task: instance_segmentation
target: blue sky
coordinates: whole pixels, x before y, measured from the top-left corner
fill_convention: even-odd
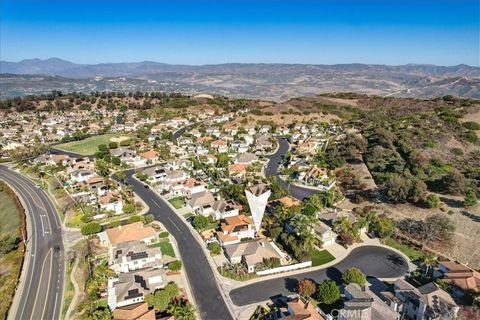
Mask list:
[[[79,0],[48,1],[0,0],[0,52],[2,60],[17,61],[27,58],[42,58],[57,57],[79,63],[127,62],[148,60],[176,64],[210,64],[231,62],[300,63],[330,64],[341,63],[368,63],[389,64],[424,63],[442,65],[454,65],[462,63],[480,66],[480,0],[402,0],[386,0],[272,1],[227,0],[223,1],[155,1],[138,0],[125,1]]]

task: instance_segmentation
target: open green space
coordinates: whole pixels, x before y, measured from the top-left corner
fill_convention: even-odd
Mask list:
[[[175,257],[175,253],[172,245],[169,241],[168,239],[162,239],[158,242],[149,246],[150,247],[159,247],[163,255],[167,255],[171,257]]]
[[[111,142],[116,142],[118,143],[121,138],[124,137],[126,138],[122,140],[128,140],[130,137],[120,135],[108,134],[94,136],[84,139],[85,140],[74,141],[57,145],[56,144],[55,148],[66,151],[77,153],[83,155],[92,155],[98,151],[98,146],[102,144],[108,145]]]
[[[0,185],[0,239],[2,239],[2,247],[0,251],[0,300],[2,303],[0,306],[0,319],[6,319],[7,313],[11,304],[21,269],[24,251],[24,246],[22,242],[15,246],[10,246],[10,239],[20,238],[20,225],[21,221],[19,209],[16,205],[13,192],[7,191],[8,186],[1,182]]]
[[[0,193],[0,235],[4,236],[5,235],[17,235],[20,222],[20,216],[14,201],[12,197],[2,190]]]
[[[177,209],[179,209],[185,206],[185,202],[183,198],[181,197],[176,197],[169,200],[168,201]]]
[[[423,252],[412,247],[401,243],[394,239],[390,238],[386,238],[385,240],[384,238],[384,244],[396,249],[400,251],[410,258],[410,260],[414,261],[420,259],[424,256]]]
[[[329,251],[325,250],[317,251],[319,250],[312,250],[310,253],[311,258],[312,262],[312,266],[317,266],[325,264],[334,260],[335,258]]]

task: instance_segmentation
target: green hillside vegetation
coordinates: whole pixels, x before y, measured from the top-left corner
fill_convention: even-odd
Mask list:
[[[0,181],[0,218],[2,222],[0,226],[0,299],[2,303],[0,307],[0,319],[5,319],[12,301],[15,290],[20,273],[23,259],[24,249],[23,242],[20,241],[21,237],[20,227],[24,226],[23,215],[23,209],[15,195],[7,185]]]

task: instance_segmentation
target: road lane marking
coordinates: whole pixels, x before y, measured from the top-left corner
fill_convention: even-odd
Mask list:
[[[51,253],[51,249],[49,249],[43,261],[40,276],[40,278],[38,282],[38,286],[34,302],[33,301],[33,305],[32,312],[30,318],[32,320],[34,315],[36,306],[38,299],[38,297],[40,290],[41,285],[43,278],[44,269],[47,258],[50,254]],[[42,319],[43,317],[43,310],[42,312]],[[48,291],[46,293],[48,296]]]
[[[14,175],[13,177],[5,171],[0,171],[4,173],[2,178],[9,183],[21,196],[24,200],[27,207],[27,211],[30,212],[29,217],[30,215],[33,224],[32,229],[33,235],[35,239],[34,244],[34,252],[38,251],[37,250],[38,244],[38,234],[37,229],[36,218],[34,213],[33,208],[28,198],[29,194],[25,188],[16,180],[18,180]],[[36,256],[37,255],[33,254],[33,264],[28,266],[29,270],[23,270],[27,272],[27,278],[30,274],[29,281],[29,287],[31,287],[36,264]],[[19,301],[21,302],[23,296],[25,301],[24,301],[21,313],[20,314],[20,319],[22,319],[24,314],[26,305],[27,305],[28,291],[25,294],[25,285],[21,293],[22,295]]]
[[[30,185],[32,182],[27,177],[20,176],[20,178],[14,178],[15,181],[19,180],[18,184],[23,187],[22,189],[29,190],[31,191],[40,202],[43,206],[41,208],[35,198],[29,194],[31,199],[36,203],[34,204],[46,213],[40,216],[40,220],[42,224],[42,227],[44,234],[41,236],[52,234],[52,227],[51,223],[50,214],[53,214],[54,223],[57,229],[61,229],[61,224],[58,216],[57,211],[52,205],[52,203],[50,199],[43,190],[37,190],[33,189]],[[48,225],[49,227],[49,231],[45,231],[45,226],[43,223],[42,216],[47,218]],[[53,267],[53,253],[51,257],[51,261],[50,278]],[[45,202],[50,210],[50,212],[46,209]],[[62,274],[61,270],[61,266],[59,266],[59,273]],[[42,319],[45,312],[45,305],[44,310],[42,314]],[[33,279],[33,271],[32,273],[32,281]],[[63,292],[63,287],[61,289]],[[53,314],[54,319],[55,314]],[[47,297],[48,299],[48,292]],[[38,296],[38,290],[37,293]]]
[[[177,229],[177,230],[181,232],[181,230],[175,222],[169,217],[168,216],[168,220],[170,220],[170,221]]]
[[[43,319],[44,318],[45,310],[47,305],[48,299],[48,294],[50,286],[52,273],[53,267],[53,253],[51,253],[50,256],[50,270],[49,275],[48,284],[46,292],[46,297],[43,310],[42,309],[42,314],[41,318]],[[51,318],[54,319],[54,317]]]

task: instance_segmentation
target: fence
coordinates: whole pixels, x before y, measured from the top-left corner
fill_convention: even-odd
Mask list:
[[[256,272],[257,275],[261,276],[290,271],[305,268],[313,266],[311,261],[306,261],[308,262],[304,262],[296,264],[283,266],[276,268],[260,271]]]

